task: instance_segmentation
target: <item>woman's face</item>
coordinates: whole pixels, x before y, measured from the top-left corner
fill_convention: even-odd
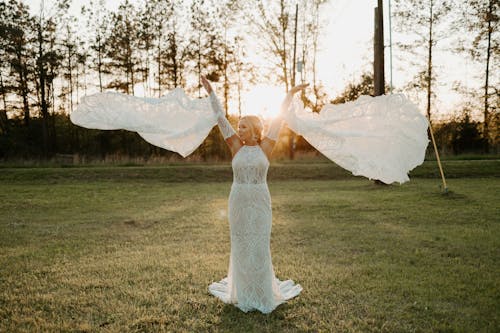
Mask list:
[[[253,137],[252,129],[250,123],[245,119],[243,119],[239,121],[238,126],[238,135],[242,141],[247,143],[252,142],[254,138]]]

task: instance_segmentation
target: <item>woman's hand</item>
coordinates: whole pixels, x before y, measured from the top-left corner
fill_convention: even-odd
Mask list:
[[[294,94],[305,89],[305,88],[309,86],[308,82],[307,84],[302,84],[295,86],[289,90],[282,103],[280,113],[286,112],[292,102]]]
[[[209,82],[206,78],[205,76],[201,76],[201,80],[202,84],[209,95],[210,94],[213,90]]]
[[[291,90],[287,93],[293,95],[298,92],[303,90],[310,85],[308,84],[310,83],[305,83],[307,84],[303,84],[297,85],[290,89]]]

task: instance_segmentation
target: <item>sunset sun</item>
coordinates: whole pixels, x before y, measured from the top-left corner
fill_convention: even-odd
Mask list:
[[[261,84],[254,87],[243,96],[242,107],[244,115],[249,114],[253,114],[261,116],[266,119],[268,118],[272,118],[278,115],[281,103],[285,95],[285,90],[281,87]]]

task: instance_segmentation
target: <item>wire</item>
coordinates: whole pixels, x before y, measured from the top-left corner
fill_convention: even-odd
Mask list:
[[[392,94],[393,88],[393,64],[392,60],[393,55],[392,53],[393,49],[392,38],[392,23],[391,16],[392,18],[391,5],[391,0],[388,0],[388,8],[389,28],[389,41],[390,61],[390,85],[389,90],[390,88],[390,94]]]

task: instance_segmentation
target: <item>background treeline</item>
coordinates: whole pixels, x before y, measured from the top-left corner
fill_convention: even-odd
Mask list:
[[[358,82],[351,82],[338,97],[328,99],[323,86],[317,79],[316,59],[322,36],[322,19],[329,14],[321,11],[326,1],[319,0],[299,1],[300,14],[295,26],[295,1],[223,0],[153,0],[138,2],[122,1],[115,11],[108,10],[104,1],[89,1],[77,17],[68,14],[70,0],[49,1],[35,14],[21,1],[1,0],[0,8],[0,159],[14,159],[52,158],[56,156],[76,156],[79,160],[127,157],[179,159],[176,154],[149,145],[134,133],[123,131],[100,131],[83,129],[71,124],[69,117],[83,95],[110,89],[126,93],[157,97],[178,86],[184,87],[192,96],[205,96],[199,80],[202,73],[218,84],[218,92],[223,106],[232,123],[236,123],[241,113],[241,95],[255,83],[270,82],[280,85],[286,91],[300,80],[311,82],[311,90],[303,98],[306,106],[318,112],[325,102],[339,103],[356,99],[360,94],[373,94],[373,79],[370,73],[363,74]],[[464,105],[447,119],[433,122],[438,144],[446,153],[483,152],[498,152],[499,94],[498,60],[500,52],[498,30],[498,1],[411,1],[395,0],[393,13],[395,29],[410,36],[407,43],[397,45],[400,53],[412,60],[407,63],[419,73],[404,86],[394,90],[427,95],[427,114],[432,119],[432,100],[435,96],[435,87],[443,79],[433,66],[432,53],[437,44],[446,40],[454,52],[460,52],[478,66],[477,80],[483,84],[473,89],[456,82],[456,87],[464,96]],[[229,159],[228,152],[218,132],[215,128],[205,142],[190,158],[197,160]],[[277,155],[286,156],[291,148],[309,154],[316,154],[307,143],[287,132],[281,139]],[[263,55],[265,63],[256,63],[252,53]],[[302,66],[299,75],[296,66],[299,60]]]

